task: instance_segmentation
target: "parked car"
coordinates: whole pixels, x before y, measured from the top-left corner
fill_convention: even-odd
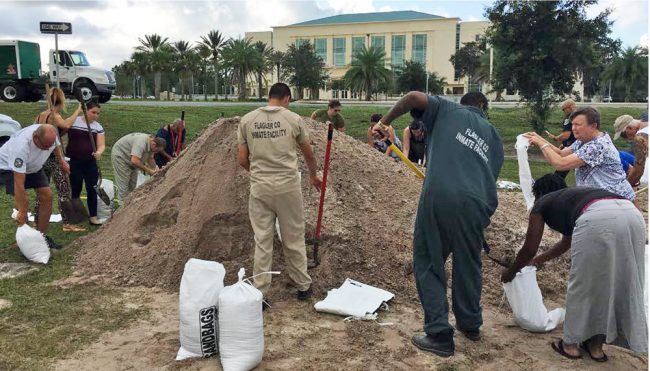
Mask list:
[[[146,99],[151,100],[155,100],[155,96],[147,96]]]
[[[611,103],[612,101],[612,97],[610,96],[604,96],[602,100],[604,102]]]

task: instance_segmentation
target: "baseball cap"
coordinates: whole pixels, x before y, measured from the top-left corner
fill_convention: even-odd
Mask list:
[[[618,139],[628,126],[633,123],[637,121],[630,115],[623,115],[619,117],[615,120],[614,127],[615,132],[614,136],[614,140]]]

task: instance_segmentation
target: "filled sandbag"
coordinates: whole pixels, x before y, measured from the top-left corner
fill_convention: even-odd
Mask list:
[[[20,251],[30,261],[37,263],[47,264],[50,257],[50,250],[46,240],[42,233],[26,224],[25,224],[17,228],[16,235],[16,241]]]
[[[114,201],[115,193],[114,183],[110,180],[106,179],[102,179],[101,187],[105,191],[108,196],[110,201],[109,206],[97,195],[97,217],[100,223],[104,223],[110,219],[114,211],[115,207]]]
[[[223,280],[225,276],[225,267],[220,263],[192,258],[186,262],[180,285],[179,295],[180,341],[181,345],[175,360],[200,357],[208,358],[219,353],[218,342],[219,333],[218,320],[219,305],[218,305],[220,292],[223,288]]]
[[[244,280],[245,271],[242,267],[238,273],[238,282],[233,285],[225,287],[221,292],[219,296],[219,346],[221,363],[224,371],[246,371],[255,368],[262,360],[264,349],[264,338],[262,304],[263,296],[260,291]]]
[[[556,326],[564,321],[565,311],[562,307],[549,312],[544,305],[542,295],[536,279],[536,268],[533,266],[527,266],[522,269],[511,282],[503,284],[504,289],[509,303],[515,317],[515,322],[521,327],[532,332],[547,332],[556,328]]]

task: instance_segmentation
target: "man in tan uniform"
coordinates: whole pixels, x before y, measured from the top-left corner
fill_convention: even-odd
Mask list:
[[[298,288],[298,300],[308,300],[312,294],[310,277],[307,272],[307,262],[304,235],[304,223],[303,202],[296,150],[298,146],[302,151],[309,169],[310,181],[319,190],[322,181],[316,172],[316,163],[305,126],[301,124],[301,117],[287,109],[291,95],[289,87],[283,83],[276,83],[271,87],[267,106],[259,108],[242,117],[238,132],[238,160],[240,165],[250,173],[249,215],[255,238],[254,274],[270,271],[272,264],[274,228],[276,216],[279,222],[288,274]],[[255,277],[255,285],[265,296],[271,284],[271,275],[265,274]]]
[[[153,158],[153,153],[157,153],[163,151],[166,146],[166,140],[143,133],[131,133],[121,138],[113,145],[111,153],[112,164],[114,169],[115,181],[118,191],[118,201],[122,204],[128,194],[136,188],[138,171],[142,171],[148,175],[154,175],[157,171]]]

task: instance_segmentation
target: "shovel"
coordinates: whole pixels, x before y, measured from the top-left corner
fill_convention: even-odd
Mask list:
[[[93,153],[96,152],[96,144],[94,140],[88,119],[87,112],[86,102],[84,101],[82,93],[80,89],[75,92],[75,96],[80,103],[84,116],[85,121],[87,126],[89,138],[92,146]],[[98,183],[93,187],[99,197],[105,205],[110,206],[111,202],[109,196],[101,186],[102,184],[102,178],[101,169],[98,163],[97,165],[98,173]]]
[[[327,144],[326,149],[324,163],[323,177],[320,192],[320,197],[315,236],[313,240],[308,242],[313,243],[313,253],[312,260],[308,264],[308,268],[312,268],[316,267],[320,264],[319,249],[319,245],[321,237],[321,230],[324,201],[326,189],[327,180],[330,158],[331,146],[334,128],[332,123],[329,123],[328,128]]]

